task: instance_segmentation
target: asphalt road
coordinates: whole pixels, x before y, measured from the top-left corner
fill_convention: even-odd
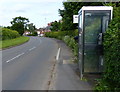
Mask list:
[[[29,42],[25,43],[25,44],[8,49],[2,51],[2,89],[5,90],[46,90],[48,89],[51,72],[51,70],[54,64],[56,55],[58,51],[58,45],[54,40],[47,38],[41,37],[31,37]]]

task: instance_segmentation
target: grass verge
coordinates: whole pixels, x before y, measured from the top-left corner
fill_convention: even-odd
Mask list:
[[[0,41],[0,49],[3,49],[15,46],[25,43],[25,42],[29,41],[29,39],[31,38],[22,36],[14,39],[12,39]]]

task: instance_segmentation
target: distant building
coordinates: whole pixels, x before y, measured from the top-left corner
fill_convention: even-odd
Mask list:
[[[44,32],[45,34],[44,29],[45,28],[40,28],[36,30],[36,31],[39,37],[40,36],[44,36]]]
[[[52,28],[51,23],[52,25],[52,21],[50,24],[49,22],[45,28],[40,28],[34,31],[36,31],[39,37],[40,36],[45,36],[43,35],[47,32],[51,32],[50,28],[51,29]]]
[[[59,20],[60,23],[64,22],[61,20],[63,19]]]
[[[52,28],[51,24],[52,26],[52,22],[47,24],[49,25],[45,28],[48,30],[50,30],[50,28]]]
[[[52,21],[50,24],[49,22],[46,28],[45,27],[45,32],[51,32],[52,25],[51,27]]]
[[[28,31],[25,31],[23,35],[28,35],[32,33]]]

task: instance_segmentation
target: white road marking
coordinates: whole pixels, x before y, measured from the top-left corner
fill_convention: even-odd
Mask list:
[[[39,38],[40,45],[42,42]]]
[[[23,55],[24,54],[26,53],[22,53],[18,55],[11,59],[5,62],[7,62],[8,63],[13,60]]]
[[[57,53],[56,60],[60,59],[59,58],[60,52],[60,48],[59,48]]]
[[[37,47],[34,47],[30,49],[28,50],[30,51],[36,48]]]

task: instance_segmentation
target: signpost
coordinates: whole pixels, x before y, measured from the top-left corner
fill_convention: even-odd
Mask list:
[[[78,23],[78,15],[73,15],[73,23]]]

